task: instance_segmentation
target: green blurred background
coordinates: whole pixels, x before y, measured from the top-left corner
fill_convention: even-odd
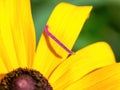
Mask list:
[[[31,0],[31,4],[32,8],[33,17],[35,25],[37,38],[37,44],[39,39],[39,38],[50,15],[53,9],[56,5],[57,4],[61,2],[66,2],[77,5],[93,5],[94,7],[91,13],[90,17],[85,24],[81,33],[76,43],[73,48],[73,51],[76,51],[81,48],[85,47],[85,46],[93,43],[99,41],[104,41],[108,42],[111,46],[115,54],[117,61],[120,61],[120,26],[120,0]]]

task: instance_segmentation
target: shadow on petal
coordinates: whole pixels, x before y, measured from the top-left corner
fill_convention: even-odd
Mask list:
[[[60,54],[56,52],[54,47],[52,45],[50,41],[50,39],[48,35],[44,32],[43,34],[44,36],[49,49],[50,49],[51,53],[52,51],[54,55],[59,58],[62,58],[62,56],[60,56]]]

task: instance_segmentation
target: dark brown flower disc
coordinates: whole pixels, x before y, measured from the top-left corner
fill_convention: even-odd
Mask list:
[[[39,73],[39,72],[35,70],[27,69],[26,69],[19,68],[5,75],[4,77],[0,82],[0,90],[53,90],[49,83],[48,84],[48,80],[44,77],[43,76],[43,75]]]

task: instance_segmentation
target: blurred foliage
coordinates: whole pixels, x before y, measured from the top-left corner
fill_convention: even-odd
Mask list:
[[[119,43],[120,37],[120,4],[120,0],[31,0],[31,4],[32,8],[33,17],[35,25],[37,38],[37,43],[38,41],[40,36],[49,17],[49,16],[56,5],[57,4],[64,1],[65,2],[66,2],[77,5],[93,5],[94,7],[91,13],[90,17],[85,24],[81,33],[78,38],[74,47],[73,46],[73,51],[75,51],[79,49],[84,47],[85,46],[98,41],[104,41],[108,42],[111,46],[115,54],[118,61],[120,61],[120,41]]]

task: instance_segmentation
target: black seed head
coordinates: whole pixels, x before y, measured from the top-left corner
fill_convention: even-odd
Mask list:
[[[38,72],[38,71],[27,69],[26,69],[19,68],[5,75],[4,77],[0,82],[0,90],[53,90],[49,83],[48,83],[47,79],[44,78],[43,75]]]

